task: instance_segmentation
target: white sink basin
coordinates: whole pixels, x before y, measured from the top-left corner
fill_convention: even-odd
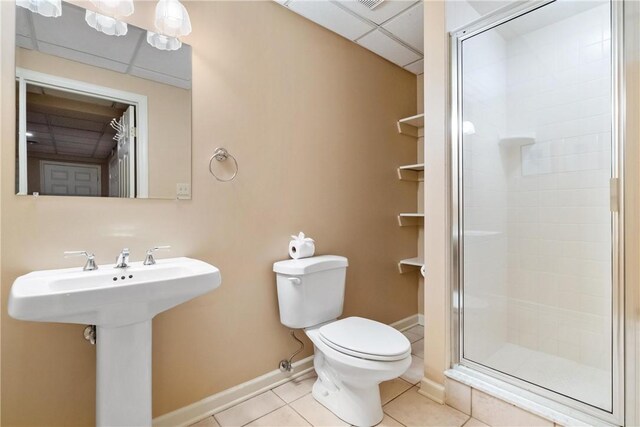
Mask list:
[[[221,276],[217,268],[199,260],[187,258],[159,259],[156,264],[145,266],[141,262],[131,263],[129,267],[124,269],[117,269],[110,265],[104,265],[93,271],[83,271],[79,268],[37,271],[21,276],[14,282],[9,296],[8,311],[11,317],[21,320],[87,324],[102,326],[120,326],[139,322],[153,318],[157,314],[205,293],[212,291],[221,284]]]
[[[154,265],[144,265],[140,262],[132,263],[127,268],[117,269],[112,265],[104,265],[93,271],[84,271],[80,268],[51,270],[33,272],[20,277],[12,285],[8,303],[8,310],[11,317],[21,320],[87,324],[96,326],[96,377],[96,425],[101,426],[151,426],[152,419],[151,402],[151,319],[159,313],[219,287],[221,282],[220,270],[204,262],[188,258],[161,259]]]

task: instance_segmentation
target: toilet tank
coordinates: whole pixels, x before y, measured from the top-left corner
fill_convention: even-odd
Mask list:
[[[325,255],[301,259],[280,261],[273,264],[273,269],[277,277],[277,289],[281,324],[293,329],[300,329],[320,324],[338,318],[343,311],[346,271],[349,262],[345,257],[330,255]]]

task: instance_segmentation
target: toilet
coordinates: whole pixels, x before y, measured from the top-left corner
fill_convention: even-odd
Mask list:
[[[388,325],[360,317],[350,317],[338,320],[343,311],[347,258],[333,255],[326,255],[300,259],[274,262],[273,269],[277,276],[277,289],[281,323],[291,329],[303,329],[314,345],[314,367],[318,377],[313,387],[312,393],[315,399],[347,423],[358,426],[374,426],[384,418],[379,389],[379,383],[399,377],[407,370],[411,362],[411,348],[409,340],[401,333]]]

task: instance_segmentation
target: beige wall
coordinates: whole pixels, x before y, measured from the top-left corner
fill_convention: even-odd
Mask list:
[[[191,183],[191,108],[192,92],[188,90],[92,66],[27,49],[17,48],[16,63],[19,67],[44,73],[147,96],[148,109],[149,197],[154,198],[176,199],[176,183]]]
[[[130,246],[133,260],[141,260],[145,249],[156,244],[172,244],[171,256],[186,255],[209,261],[221,269],[224,284],[217,290],[158,316],[154,321],[153,344],[154,417],[183,406],[277,368],[277,362],[296,348],[279,320],[272,262],[286,257],[289,235],[302,230],[317,239],[317,252],[341,254],[349,257],[345,312],[389,323],[417,313],[415,275],[398,275],[395,262],[415,255],[415,231],[397,228],[395,217],[398,212],[416,210],[416,189],[396,179],[396,165],[415,162],[417,148],[395,132],[395,120],[416,113],[416,77],[348,41],[284,9],[275,2],[188,2],[194,31],[187,41],[193,46],[193,201],[132,200],[50,197],[18,197],[14,195],[14,111],[12,63],[13,5],[2,1],[1,113],[2,211],[2,425],[90,425],[94,418],[95,350],[82,339],[82,325],[18,322],[7,317],[6,302],[11,283],[17,276],[38,269],[79,266],[81,262],[61,257],[65,249],[95,250],[99,263],[111,263],[121,247]],[[236,180],[228,184],[217,183],[206,170],[210,154],[221,144],[237,157],[241,168]],[[144,5],[133,16],[148,16],[151,6]]]

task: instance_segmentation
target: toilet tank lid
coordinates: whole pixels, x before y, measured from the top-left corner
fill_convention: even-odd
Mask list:
[[[275,262],[273,265],[273,271],[281,274],[302,275],[327,270],[340,268],[344,268],[348,266],[348,261],[345,257],[333,255],[325,255],[321,256],[298,259],[292,259]]]

